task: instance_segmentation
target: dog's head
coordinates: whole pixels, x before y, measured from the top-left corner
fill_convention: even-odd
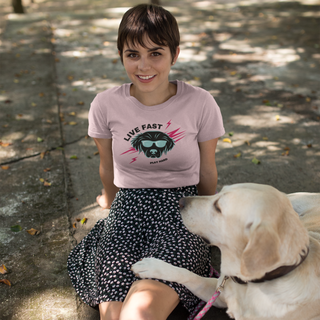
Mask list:
[[[160,158],[164,152],[165,154],[173,148],[175,144],[173,139],[165,133],[158,131],[149,131],[138,135],[132,140],[131,144],[133,148],[140,152],[143,152],[147,158]]]
[[[305,250],[309,243],[308,233],[301,223],[297,214],[293,209],[291,204],[286,195],[270,186],[255,184],[237,184],[230,186],[224,187],[220,193],[214,196],[188,197],[180,200],[181,212],[184,223],[190,231],[199,235],[205,239],[211,244],[219,247],[222,254],[222,262],[221,269],[226,274],[235,275],[244,280],[260,279],[265,273],[284,265],[292,265],[300,262],[300,253]]]

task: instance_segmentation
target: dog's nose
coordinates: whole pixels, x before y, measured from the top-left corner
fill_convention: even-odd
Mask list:
[[[185,206],[185,199],[183,198],[182,197],[179,201],[179,205],[180,209],[183,209]]]

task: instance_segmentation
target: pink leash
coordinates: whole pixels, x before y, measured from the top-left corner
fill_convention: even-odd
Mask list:
[[[188,318],[188,320],[198,320],[202,319],[202,318],[211,307],[218,297],[223,290],[225,283],[229,277],[225,276],[221,284],[207,303],[203,301],[200,302],[197,306],[193,312]],[[218,277],[219,277],[219,273],[212,267],[211,266],[210,273],[210,277],[214,276],[213,275],[213,274]],[[201,310],[200,312],[198,311]]]

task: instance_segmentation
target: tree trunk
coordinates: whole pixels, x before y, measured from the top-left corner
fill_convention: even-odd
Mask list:
[[[24,9],[22,4],[22,0],[12,0],[12,4],[14,11],[14,13],[24,13]]]

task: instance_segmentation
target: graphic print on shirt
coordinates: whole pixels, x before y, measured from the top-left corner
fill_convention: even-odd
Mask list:
[[[136,149],[139,153],[143,152],[147,158],[160,158],[164,152],[165,154],[173,148],[175,144],[174,140],[165,133],[158,131],[150,131],[148,132],[142,133],[135,137],[131,142],[132,147]]]
[[[159,129],[164,126],[161,124],[151,124],[145,125],[145,124],[140,126],[129,132],[128,136],[123,140],[130,141],[131,147],[120,155],[129,154],[138,152],[144,154],[146,158],[155,159],[159,159],[164,153],[165,155],[172,150],[177,142],[185,137],[185,131],[181,131],[181,127],[172,131],[166,132],[159,131],[153,130],[147,131],[140,133],[139,132],[149,129]],[[167,125],[165,129],[166,131],[172,123],[171,120],[166,123]],[[137,161],[138,157],[132,158],[130,163]],[[159,162],[150,162],[154,164]],[[160,162],[168,159],[158,161]],[[135,136],[138,132],[139,134]]]

